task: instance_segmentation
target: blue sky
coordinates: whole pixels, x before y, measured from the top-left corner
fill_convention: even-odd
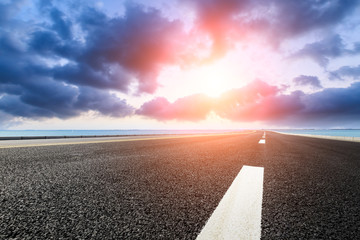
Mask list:
[[[0,129],[118,129],[261,128],[310,128],[360,128],[360,2],[355,0],[329,1],[262,0],[132,1],[47,1],[14,0],[0,2]]]

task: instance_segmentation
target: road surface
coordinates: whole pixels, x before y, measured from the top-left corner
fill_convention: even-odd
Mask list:
[[[360,143],[338,141],[286,135],[266,132],[266,144],[258,144],[264,133],[260,131],[250,134],[163,139],[60,145],[7,148],[0,148],[0,239],[18,238],[23,239],[71,238],[76,239],[195,239],[227,190],[243,165],[264,167],[264,176],[261,231],[262,239],[356,239],[360,234]]]

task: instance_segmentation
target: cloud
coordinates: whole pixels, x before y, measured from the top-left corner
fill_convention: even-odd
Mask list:
[[[12,115],[4,113],[0,111],[0,126],[1,126],[0,130],[7,129],[11,127],[13,127],[21,124],[21,121],[18,119],[14,119],[14,117]]]
[[[337,121],[347,121],[357,119],[360,117],[360,82],[356,83],[353,83],[350,87],[346,88],[329,88],[322,91],[304,96],[302,100],[306,107],[300,112],[296,114],[298,122],[305,121],[305,122],[318,121],[328,121],[333,122],[333,125]]]
[[[206,119],[207,115],[212,111],[222,117],[236,121],[265,121],[282,117],[302,106],[298,101],[299,94],[296,93],[292,96],[280,95],[280,90],[278,87],[269,85],[261,80],[257,80],[242,88],[231,90],[223,94],[218,98],[211,98],[202,94],[193,95],[179,99],[172,103],[164,98],[155,98],[154,100],[144,103],[136,112],[136,114],[159,120],[181,120],[196,121]]]
[[[74,102],[74,108],[82,110],[80,111],[87,110],[93,110],[97,111],[102,114],[114,117],[122,117],[131,116],[135,109],[127,104],[126,100],[120,99],[114,94],[109,94],[106,92],[101,91],[91,88],[83,87],[85,88],[81,88],[76,102]]]
[[[91,110],[96,111],[104,115],[115,117],[123,117],[131,115],[133,114],[133,108],[127,104],[125,100],[119,98],[112,94],[92,88],[84,87],[76,87],[65,85],[56,81],[45,79],[37,79],[37,83],[31,83],[17,89],[3,89],[4,94],[0,100],[0,110],[11,115],[15,116],[31,118],[48,118],[53,117],[64,118],[68,118],[77,116],[84,112]]]
[[[95,71],[101,71],[105,76],[109,65],[119,66],[138,81],[138,92],[142,92],[153,93],[158,86],[157,79],[159,72],[163,66],[171,64],[179,64],[181,61],[181,55],[185,45],[183,27],[180,21],[171,21],[161,16],[160,11],[153,9],[146,9],[137,5],[128,5],[124,18],[109,18],[97,10],[93,9],[88,9],[83,12],[80,19],[80,23],[86,35],[86,45],[81,53],[77,58],[83,65],[87,65]],[[122,82],[123,79],[116,79]],[[123,81],[128,84],[130,81]]]
[[[242,88],[233,90],[226,92],[218,99],[218,103],[215,107],[215,112],[221,117],[235,121],[268,121],[285,117],[303,107],[300,99],[302,92],[295,92],[290,95],[283,95],[281,89],[275,86],[270,85],[265,82],[260,80],[257,80]]]
[[[50,12],[50,16],[52,21],[53,21],[52,28],[55,32],[57,32],[62,39],[70,39],[72,36],[72,29],[71,31],[72,24],[70,20],[68,19],[67,18],[65,14],[57,9],[58,8],[52,8]]]
[[[347,55],[355,55],[360,53],[360,48],[356,47],[356,46],[352,49],[348,49],[343,42],[342,38],[337,34],[325,38],[320,41],[309,44],[307,44],[301,49],[290,56],[290,58],[302,58],[307,57],[311,59],[323,67],[327,66],[330,58],[334,58],[341,57]]]
[[[164,98],[157,98],[149,102],[143,104],[141,108],[136,111],[136,114],[163,121],[170,120],[183,120],[196,121],[205,119],[210,112],[214,112],[221,117],[227,119],[240,122],[259,121],[264,123],[279,124],[286,123],[290,126],[296,126],[314,123],[319,124],[323,121],[335,123],[331,120],[349,121],[360,117],[360,83],[355,83],[347,88],[328,88],[318,92],[310,94],[306,94],[300,91],[296,91],[288,94],[283,93],[278,87],[270,85],[263,81],[257,80],[242,88],[233,90],[226,92],[221,96],[217,98],[210,98],[204,95],[194,95],[182,98],[172,103]]]
[[[360,76],[360,65],[356,66],[357,67],[344,66],[336,70],[329,73],[329,76],[331,80],[337,80],[335,79],[342,80],[343,80],[344,77],[349,77],[355,79],[353,80],[357,80]]]
[[[56,66],[50,69],[56,79],[70,83],[129,92],[132,81],[138,82],[138,93],[152,93],[158,88],[157,77],[162,67],[169,64],[178,64],[181,60],[181,50],[185,47],[183,27],[181,21],[171,21],[161,16],[160,11],[153,9],[147,9],[138,5],[127,5],[125,16],[110,18],[95,8],[86,7],[81,10],[81,14],[75,19],[77,27],[81,27],[81,36],[85,41],[80,41],[72,36],[73,23],[64,13],[54,7],[47,10],[52,22],[51,26],[46,25],[31,33],[32,38],[29,43],[31,53],[53,58],[61,58],[69,62],[62,66]]]
[[[212,52],[210,58],[216,58],[224,54],[227,50],[234,42],[234,38],[237,35],[241,28],[242,27],[236,23],[235,16],[247,10],[250,5],[251,1],[246,0],[242,1],[234,0],[208,0],[192,1],[188,0],[187,3],[189,5],[195,10],[196,14],[195,24],[193,31],[200,33],[207,34],[210,38],[212,42]],[[233,33],[235,36],[232,36]]]
[[[124,2],[124,14],[119,16],[110,16],[86,1],[78,2],[69,0],[62,4],[56,1],[39,0],[35,7],[22,12],[22,7],[30,2],[15,0],[0,4],[0,110],[4,113],[15,116],[34,118],[54,117],[65,118],[77,116],[86,111],[96,111],[107,116],[122,117],[132,115],[135,110],[124,100],[111,93],[117,91],[127,94],[154,94],[159,86],[158,77],[164,67],[171,65],[182,66],[190,64],[201,64],[205,60],[219,58],[241,41],[246,43],[248,37],[255,36],[275,45],[289,38],[295,37],[316,29],[333,27],[345,20],[357,6],[359,2],[355,0],[316,1],[278,0],[211,0],[183,1],[177,4],[187,4],[195,13],[193,25],[186,31],[182,19],[166,17],[166,9],[148,7],[129,1]],[[157,98],[142,105],[137,114],[164,121],[176,119],[194,121],[204,119],[212,111],[225,118],[241,121],[277,119],[295,114],[308,105],[304,101],[306,94],[299,92],[286,95],[278,87],[269,85],[261,81],[257,81],[243,88],[230,91],[215,100],[204,95],[195,95],[182,98],[172,103],[163,98]],[[329,38],[308,45],[293,55],[296,57],[310,57],[323,66],[327,65],[329,59],[349,54],[358,54],[360,50],[359,42],[352,48],[347,48],[339,35],[335,34]],[[201,60],[194,49],[198,49],[198,39],[204,40],[205,49],[210,43],[210,55]],[[334,73],[340,76],[356,76],[356,69],[343,68]],[[320,86],[319,82],[309,76],[304,76],[296,83]],[[28,13],[34,13],[36,17],[32,18]]]
[[[354,0],[316,1],[306,0],[302,1],[292,0],[285,1],[281,0],[259,0],[255,1],[247,0],[205,0],[191,1],[184,1],[195,10],[195,21],[193,30],[197,33],[201,32],[207,34],[210,38],[212,42],[212,53],[210,57],[219,57],[233,47],[235,43],[243,40],[246,41],[249,36],[253,36],[264,39],[269,43],[277,47],[280,43],[286,39],[296,37],[314,30],[334,27],[348,17],[358,6],[359,0]]]
[[[8,1],[8,3],[6,3],[6,1],[2,3],[0,3],[0,25],[2,25],[7,24],[12,17],[20,10],[22,5],[24,4],[26,0],[14,0],[12,1]]]
[[[161,121],[172,120],[179,120],[196,121],[205,119],[209,113],[213,104],[212,98],[202,94],[197,94],[178,99],[174,103],[170,103],[167,99],[160,97],[154,99],[150,101],[143,104],[136,112],[136,114],[141,115]]]
[[[293,79],[293,81],[296,85],[300,86],[304,86],[308,85],[313,87],[316,88],[322,88],[322,86],[318,77],[314,76],[311,76],[301,75]]]
[[[52,117],[65,118],[78,116],[83,112],[92,110],[108,116],[119,117],[130,116],[134,109],[109,91],[113,90],[129,93],[132,86],[138,86],[137,93],[153,93],[158,86],[157,77],[162,66],[180,61],[181,45],[184,45],[182,26],[180,21],[171,21],[161,16],[160,11],[153,9],[146,9],[139,5],[128,5],[124,16],[110,18],[100,11],[90,7],[83,7],[77,10],[80,14],[71,16],[58,8],[53,4],[47,4],[43,1],[39,3],[39,11],[45,16],[44,21],[35,24],[20,22],[11,18],[10,13],[17,11],[21,1],[16,1],[11,4],[0,5],[0,12],[4,11],[8,14],[1,17],[0,45],[1,49],[0,62],[0,110],[14,116],[34,118]],[[31,26],[24,31],[24,26]]]
[[[324,0],[320,1],[304,0],[305,1],[289,0],[285,1],[281,0],[273,0],[268,4],[274,4],[277,18],[274,21],[274,26],[278,28],[279,31],[273,30],[281,35],[278,37],[285,37],[294,36],[317,29],[335,26],[351,14],[358,6],[359,0]]]
[[[68,84],[53,77],[53,69],[42,63],[40,58],[30,54],[24,54],[24,50],[15,45],[3,44],[7,43],[6,38],[0,38],[0,44],[3,43],[2,54],[0,58],[0,111],[16,117],[39,118],[53,117],[64,118],[74,117],[79,115],[83,112],[91,110],[110,116],[126,116],[132,114],[133,108],[127,104],[124,100],[118,98],[106,91],[100,89],[87,87],[80,85]]]

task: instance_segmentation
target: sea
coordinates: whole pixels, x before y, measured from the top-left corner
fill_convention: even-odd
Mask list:
[[[350,137],[360,137],[360,129],[290,129],[282,130],[284,129],[278,130],[279,129],[274,129],[273,131],[285,133],[296,134],[303,134],[314,135],[331,136]]]
[[[41,136],[116,136],[123,135],[121,136],[128,135],[148,135],[171,134],[171,135],[178,134],[199,134],[220,133],[239,132],[244,130],[139,130],[136,129],[132,130],[0,130],[0,137],[18,137]]]
[[[171,135],[178,134],[201,134],[220,133],[239,132],[244,131],[240,129],[238,130],[146,130],[133,129],[129,130],[0,130],[0,137],[13,137],[46,136],[99,136],[140,135],[148,135],[171,134]],[[273,131],[285,133],[301,134],[318,135],[333,136],[356,137],[360,137],[360,129],[304,129],[272,129],[269,131]]]

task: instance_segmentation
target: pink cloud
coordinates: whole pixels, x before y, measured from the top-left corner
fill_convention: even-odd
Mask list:
[[[337,120],[345,122],[360,116],[360,83],[354,83],[347,88],[326,88],[318,92],[310,94],[306,94],[301,91],[296,91],[289,94],[285,94],[282,89],[268,84],[260,80],[256,80],[242,88],[230,90],[217,98],[211,98],[203,94],[193,95],[179,99],[172,103],[164,98],[157,98],[144,104],[136,113],[137,114],[163,121],[170,120],[180,120],[197,121],[205,119],[210,112],[213,112],[225,119],[240,122],[250,122],[255,121],[270,122],[274,124],[287,123],[293,126],[304,125],[314,123],[317,125],[322,124],[330,124]]]
[[[264,121],[279,118],[287,115],[302,108],[299,98],[302,94],[296,93],[289,95],[283,95],[278,87],[270,85],[260,80],[257,80],[244,87],[239,89],[234,89],[224,93],[223,95],[217,98],[211,98],[203,94],[192,95],[179,99],[172,103],[164,98],[157,98],[144,104],[135,113],[159,120],[184,120],[195,121],[205,119],[212,110],[221,117],[237,121],[250,121],[257,120]]]
[[[205,119],[207,115],[211,110],[214,105],[213,99],[205,95],[201,94],[197,94],[181,98],[172,103],[170,103],[167,99],[160,97],[154,99],[150,101],[143,104],[135,113],[162,121],[169,120],[181,120],[196,121],[200,120]]]

